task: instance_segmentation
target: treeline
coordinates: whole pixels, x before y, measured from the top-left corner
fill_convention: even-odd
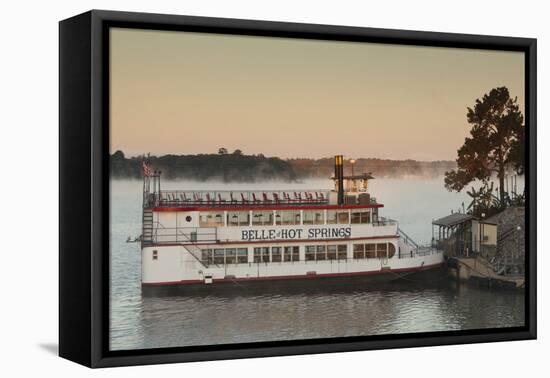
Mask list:
[[[297,177],[292,166],[287,161],[274,157],[266,157],[262,155],[244,155],[237,150],[233,153],[204,154],[194,155],[175,155],[149,156],[147,159],[151,167],[162,172],[162,177],[168,179],[189,179],[201,181],[216,180],[227,182],[249,182],[271,180],[295,181]],[[123,152],[117,151],[111,157],[110,161],[111,177],[120,178],[142,178],[144,156],[126,158]]]
[[[161,170],[164,178],[171,179],[189,179],[201,181],[216,180],[227,182],[248,182],[272,180],[292,181],[309,178],[327,178],[333,176],[334,166],[334,158],[310,159],[291,159],[285,160],[275,157],[266,157],[262,155],[245,155],[239,150],[229,154],[224,148],[217,154],[151,156],[147,158],[152,169]],[[410,160],[394,160],[370,158],[356,159],[353,165],[355,174],[370,172],[376,177],[403,177],[407,176],[436,177],[442,176],[445,172],[456,167],[456,163],[451,161],[435,161],[429,162]],[[131,157],[127,158],[122,151],[118,151],[111,155],[110,164],[111,176],[117,178],[142,178],[144,156]],[[344,160],[345,175],[351,174],[351,160]]]

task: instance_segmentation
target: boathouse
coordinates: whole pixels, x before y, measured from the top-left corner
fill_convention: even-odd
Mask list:
[[[444,251],[447,257],[467,257],[482,256],[489,260],[495,256],[497,247],[497,224],[494,220],[488,219],[480,219],[470,214],[458,213],[454,213],[436,220],[432,221],[432,243],[435,247]]]

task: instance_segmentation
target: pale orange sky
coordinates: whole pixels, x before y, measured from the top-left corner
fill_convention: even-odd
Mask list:
[[[368,157],[427,160],[454,160],[471,126],[466,121],[466,108],[494,87],[507,86],[524,111],[524,53],[443,48],[208,34],[113,28],[111,32],[111,152],[122,150],[129,156],[147,153],[158,154],[182,154],[217,153],[218,147],[226,147],[230,152],[237,148],[248,154],[262,153],[267,156],[319,158],[342,154],[348,157]]]

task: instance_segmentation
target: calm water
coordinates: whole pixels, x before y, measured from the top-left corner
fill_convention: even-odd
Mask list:
[[[111,349],[117,350],[280,340],[384,334],[520,326],[524,324],[524,296],[516,292],[483,290],[453,282],[441,275],[435,275],[357,290],[283,293],[274,291],[268,293],[244,289],[240,292],[197,296],[176,295],[168,296],[142,296],[140,284],[141,265],[139,244],[125,242],[128,236],[134,237],[140,234],[141,220],[141,181],[112,181],[111,244]],[[420,243],[428,243],[431,238],[431,221],[467,204],[468,200],[465,194],[450,193],[443,189],[442,179],[375,179],[370,184],[370,192],[385,206],[379,214],[399,220],[401,228]],[[330,181],[321,180],[295,184],[275,183],[269,184],[230,184],[231,189],[292,188],[330,188]],[[163,182],[165,189],[224,189],[222,184],[183,182]]]

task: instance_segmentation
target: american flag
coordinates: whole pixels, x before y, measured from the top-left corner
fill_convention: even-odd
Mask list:
[[[143,172],[144,176],[148,176],[147,177],[152,175],[152,171],[148,164],[144,161],[143,162]]]

